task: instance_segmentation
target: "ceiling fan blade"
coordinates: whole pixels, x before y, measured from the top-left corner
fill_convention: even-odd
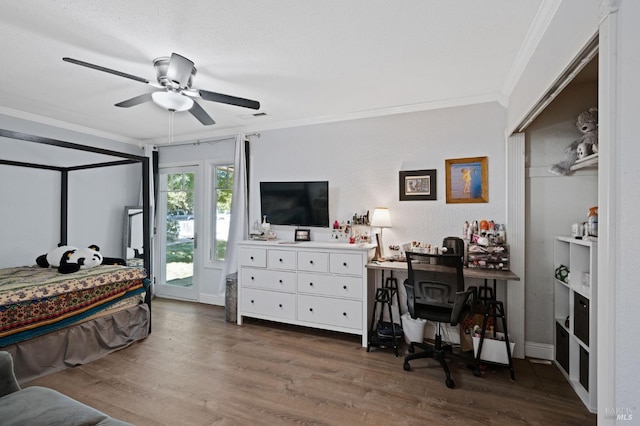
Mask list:
[[[147,102],[152,100],[152,94],[150,93],[145,93],[147,94],[140,95],[130,99],[118,103],[114,106],[127,108],[129,107],[138,105],[142,103]]]
[[[166,73],[166,78],[170,81],[177,83],[181,87],[189,87],[188,83],[194,68],[194,63],[188,59],[176,53],[172,53]]]
[[[63,57],[63,61],[82,66],[109,73],[122,77],[130,79],[147,84],[155,85],[155,84],[144,78],[129,74],[119,71],[97,65],[82,61],[67,57]]]
[[[194,101],[192,108],[188,111],[204,125],[212,125],[216,123],[198,103]]]
[[[258,101],[242,98],[232,96],[203,90],[199,90],[200,96],[203,100],[211,101],[221,103],[234,105],[254,109],[260,109],[260,104]]]

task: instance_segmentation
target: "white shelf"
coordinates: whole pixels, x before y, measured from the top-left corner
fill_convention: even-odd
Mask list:
[[[554,294],[554,313],[555,323],[554,327],[555,361],[558,367],[574,389],[576,393],[591,412],[597,412],[597,351],[590,349],[597,347],[597,299],[594,298],[597,286],[597,241],[582,240],[564,236],[555,237],[554,250],[554,274],[553,278]],[[555,269],[561,265],[568,267],[570,272],[568,284],[555,279]],[[564,326],[568,316],[569,327]]]
[[[595,153],[581,159],[577,160],[575,164],[569,168],[573,171],[580,169],[591,167],[597,167],[599,159],[599,153]]]

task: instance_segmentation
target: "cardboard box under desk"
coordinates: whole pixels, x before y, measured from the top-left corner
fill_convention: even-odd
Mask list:
[[[471,268],[486,269],[503,270],[507,271],[510,270],[509,245],[498,245],[482,246],[475,244],[469,244],[467,251],[467,267]]]

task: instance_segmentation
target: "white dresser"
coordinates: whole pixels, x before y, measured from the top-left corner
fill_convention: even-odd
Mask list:
[[[362,335],[362,347],[367,347],[367,315],[368,297],[366,265],[373,255],[374,244],[319,243],[314,242],[242,241],[239,245],[238,286],[238,324],[242,324],[243,317],[250,317],[341,332]]]

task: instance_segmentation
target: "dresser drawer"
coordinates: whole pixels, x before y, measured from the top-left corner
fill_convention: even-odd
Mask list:
[[[362,302],[357,300],[344,300],[318,296],[304,295],[298,294],[298,320],[307,322],[348,328],[358,330],[362,330]]]
[[[254,268],[242,268],[241,273],[242,287],[252,287],[296,293],[296,273],[292,272]]]
[[[295,319],[296,307],[296,298],[295,294],[256,289],[242,288],[241,303],[242,314],[247,313],[251,313],[287,319]]]
[[[242,247],[239,251],[239,262],[240,266],[266,267],[266,259],[267,253],[266,249],[254,248],[250,248]]]
[[[362,299],[363,282],[361,278],[329,275],[325,275],[309,273],[299,273],[297,286],[298,292],[303,293],[360,299]]]
[[[330,273],[345,274],[357,276],[362,276],[363,272],[362,256],[357,254],[331,253],[330,256]]]
[[[268,260],[267,264],[269,269],[273,269],[296,270],[296,260],[297,256],[295,251],[277,250],[268,250]]]
[[[298,253],[298,260],[297,264],[300,271],[317,272],[321,272],[325,273],[328,272],[328,264],[329,254],[325,252],[308,252],[302,251]]]

